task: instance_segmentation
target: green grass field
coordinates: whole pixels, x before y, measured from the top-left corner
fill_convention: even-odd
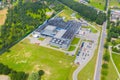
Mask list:
[[[106,0],[90,0],[90,3],[88,5],[92,6],[101,10],[104,10]],[[78,0],[73,0],[78,2],[80,1]]]
[[[71,45],[75,45],[79,43],[80,38],[76,38],[76,37],[72,40]]]
[[[76,47],[74,46],[70,46],[68,50],[69,51],[74,51]]]
[[[39,39],[40,41],[44,41],[46,39],[41,37]]]
[[[18,71],[24,71],[29,73],[40,70],[44,70],[45,72],[44,76],[42,76],[42,80],[67,80],[69,76],[69,74],[71,71],[72,65],[73,67],[73,62],[75,57],[73,56],[69,56],[61,52],[46,48],[39,46],[36,44],[30,44],[28,40],[26,38],[24,41],[20,42],[12,47],[11,49],[4,53],[5,54],[0,55],[0,62],[5,64],[9,66],[11,68]]]
[[[118,7],[120,8],[120,4],[118,0],[110,0],[110,6],[113,7],[113,6]]]
[[[112,53],[112,56],[115,64],[119,71],[120,73],[120,55]]]
[[[108,64],[108,75],[106,76],[106,80],[117,80],[118,76],[116,71],[113,65],[111,59]]]
[[[106,0],[90,0],[90,5],[95,7],[101,10],[104,10]]]

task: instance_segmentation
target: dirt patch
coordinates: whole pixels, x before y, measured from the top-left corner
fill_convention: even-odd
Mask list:
[[[50,75],[51,74],[49,70],[45,70],[45,74]]]
[[[33,71],[39,71],[40,69],[40,65],[35,65],[33,69],[35,70]]]
[[[0,80],[10,80],[10,77],[5,75],[0,75]]]
[[[7,9],[2,9],[4,10],[0,10],[0,25],[3,25],[5,21],[7,12]]]
[[[24,56],[27,58],[31,57],[31,53],[29,52],[27,52],[27,54],[26,52]]]

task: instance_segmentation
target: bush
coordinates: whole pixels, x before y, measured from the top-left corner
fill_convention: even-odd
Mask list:
[[[11,79],[12,80],[27,80],[28,74],[27,74],[24,72],[20,72],[12,71],[10,75]]]
[[[108,49],[108,45],[109,45],[107,41],[104,45],[105,48]]]
[[[106,80],[106,77],[105,76],[101,76],[101,80]]]
[[[102,63],[102,68],[107,69],[108,69],[108,65],[109,64],[105,63],[103,65]]]
[[[18,72],[11,69],[7,66],[1,63],[0,64],[0,74],[9,75],[10,75],[11,79],[12,80],[27,80],[28,74],[27,74],[24,72]]]
[[[104,61],[105,61],[109,62],[110,58],[110,55],[107,53],[105,53],[103,57]]]
[[[112,51],[119,53],[120,53],[120,50],[115,47],[112,47]]]
[[[43,70],[39,70],[38,72],[39,76],[40,76],[44,75],[44,71]]]
[[[102,74],[103,75],[107,76],[108,75],[108,71],[104,69],[103,68],[101,72]]]
[[[1,74],[8,75],[9,73],[10,75],[11,69],[7,67],[9,66],[4,65],[1,63],[0,64],[0,70],[1,68],[0,73]]]
[[[29,75],[28,80],[39,80],[40,78],[38,73],[36,72],[37,73],[33,73]]]

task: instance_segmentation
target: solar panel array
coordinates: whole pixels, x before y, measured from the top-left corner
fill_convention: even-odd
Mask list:
[[[48,21],[48,25],[50,25],[57,26],[57,27],[65,29],[67,25],[67,22],[64,22],[62,18],[54,18],[56,19],[51,19]]]
[[[71,21],[69,25],[67,25],[68,28],[66,32],[62,37],[62,38],[67,39],[72,39],[73,38],[75,34],[78,30],[81,24],[80,23],[75,21]]]

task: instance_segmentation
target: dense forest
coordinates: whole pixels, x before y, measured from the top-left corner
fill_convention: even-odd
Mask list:
[[[48,9],[48,7],[43,3],[39,1],[37,2],[30,2],[30,1],[25,3],[24,0],[19,0],[18,3],[19,4],[13,7],[8,10],[7,18],[4,25],[1,28],[0,43],[0,49],[6,48],[15,43],[15,41],[22,39],[20,38],[23,37],[35,29],[46,20],[46,9]]]
[[[79,13],[81,13],[79,14],[88,20],[96,22],[98,24],[102,25],[103,23],[106,19],[106,14],[104,12],[100,11],[99,11],[93,7],[82,4],[77,2],[73,0],[68,0],[70,1],[66,0],[57,0],[64,4],[68,6],[72,9],[78,12]]]

